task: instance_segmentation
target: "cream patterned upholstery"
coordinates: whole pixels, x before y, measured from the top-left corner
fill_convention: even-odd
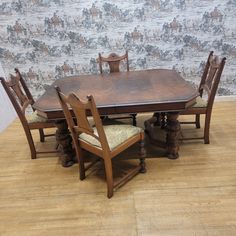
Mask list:
[[[191,107],[193,108],[203,108],[207,107],[207,102],[200,97],[197,97],[196,99],[196,103]]]
[[[142,131],[142,128],[130,125],[107,125],[103,126],[104,130],[107,140],[110,150],[113,150],[128,139]],[[93,137],[87,134],[83,133],[79,135],[79,139],[84,141],[97,147],[101,148],[101,145],[99,141]],[[94,130],[94,134],[97,135],[97,131],[95,127]]]
[[[36,111],[33,112],[33,113],[27,116],[27,119],[28,123],[38,123],[43,122],[43,123],[47,122],[47,119],[46,119],[42,117],[38,116]]]

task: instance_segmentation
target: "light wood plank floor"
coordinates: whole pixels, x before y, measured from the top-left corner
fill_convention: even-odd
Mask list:
[[[210,145],[204,145],[202,141],[184,141],[180,147],[180,158],[176,160],[169,160],[165,158],[151,158],[146,160],[147,168],[147,173],[138,175],[124,186],[116,191],[112,199],[106,199],[106,186],[102,172],[95,168],[84,181],[80,181],[78,175],[78,165],[68,168],[61,167],[58,157],[53,154],[33,160],[30,159],[30,153],[23,130],[18,119],[0,135],[0,236],[42,236],[46,235],[53,236],[87,235],[116,236],[157,236],[190,236],[194,235],[205,236],[236,236],[236,230],[236,125],[236,102],[217,102],[214,107],[211,128]],[[203,132],[188,126],[183,126],[183,134],[193,134]],[[42,147],[55,145],[53,140],[45,142]],[[139,126],[144,117],[139,115]],[[131,164],[136,163],[136,160],[127,160]],[[34,137],[39,141],[37,132]]]

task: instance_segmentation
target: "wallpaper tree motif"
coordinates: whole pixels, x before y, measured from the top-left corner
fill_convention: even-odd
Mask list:
[[[99,52],[106,55],[113,51],[122,54],[128,48],[131,67],[131,70],[136,70],[152,68],[173,68],[179,71],[183,77],[197,85],[204,65],[210,50],[214,50],[216,53],[227,57],[226,67],[220,84],[219,95],[236,95],[236,0],[202,0],[198,1],[192,0],[138,0],[122,1],[102,0],[98,1],[90,0],[1,0],[0,5],[0,59],[6,72],[12,72],[14,67],[18,67],[26,78],[35,96],[41,94],[45,85],[50,84],[55,80],[67,75],[98,73],[98,66],[96,60]]]

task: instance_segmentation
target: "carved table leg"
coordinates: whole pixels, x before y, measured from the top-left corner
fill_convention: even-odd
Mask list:
[[[164,129],[166,125],[166,113],[164,112],[155,112],[153,115],[153,122],[155,118],[156,120],[153,125],[156,126],[161,126],[162,129]]]
[[[161,124],[161,128],[164,129],[165,129],[166,125],[166,114],[167,113],[163,112],[161,114],[161,122],[160,120]]]
[[[153,125],[156,126],[160,126],[161,125],[161,121],[160,117],[161,119],[160,113],[156,112],[154,113],[153,114],[153,123],[154,121]]]
[[[156,122],[157,122],[157,118],[154,114],[152,117],[145,121],[144,120],[145,132],[151,137],[149,138],[154,139],[155,133],[153,127]]]
[[[56,138],[57,142],[58,143],[62,153],[62,159],[61,157],[62,165],[63,167],[67,167],[71,166],[75,163],[75,159],[74,158],[75,154],[74,150],[72,146],[72,138],[68,129],[68,124],[67,126],[66,120],[59,120],[58,122],[57,120],[55,124],[57,128],[56,134]]]
[[[177,112],[171,112],[167,114],[167,123],[166,127],[167,135],[166,139],[167,151],[167,155],[169,159],[177,159],[179,156],[178,152],[179,150],[178,138],[180,133],[180,124],[178,120],[177,119],[179,115],[179,113]]]
[[[145,129],[145,133],[148,135],[150,143],[154,145],[165,149],[166,147],[166,142],[160,140],[156,138],[154,127],[156,124],[157,120],[157,116],[155,115],[156,114],[158,113],[154,113],[154,114],[152,117],[144,122]]]

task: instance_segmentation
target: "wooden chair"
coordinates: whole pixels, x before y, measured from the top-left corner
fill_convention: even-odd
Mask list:
[[[99,53],[99,57],[98,59],[100,72],[102,75],[103,71],[103,63],[107,63],[109,65],[110,73],[119,72],[120,72],[120,65],[122,61],[126,61],[126,70],[129,71],[129,63],[128,56],[128,52],[126,49],[126,53],[124,55],[120,56],[115,53],[110,53],[108,57],[105,57],[101,56],[101,53]]]
[[[144,160],[145,151],[144,150],[144,133],[141,128],[130,125],[123,124],[119,125],[109,125],[103,126],[94,100],[93,96],[87,96],[87,101],[83,103],[73,92],[66,97],[57,86],[56,90],[70,130],[72,135],[73,142],[78,160],[81,180],[85,179],[85,173],[86,169],[84,163],[84,159],[82,150],[85,150],[98,156],[104,161],[107,185],[107,197],[110,198],[113,196],[113,189],[121,186],[138,173],[145,171]],[[138,142],[140,142],[141,148],[140,165],[133,169],[120,180],[116,182],[113,180],[112,159],[114,157],[129,147]],[[88,120],[88,115],[93,118],[94,125],[90,125],[91,121]],[[71,108],[76,118],[76,122],[73,118],[70,109]]]
[[[36,159],[36,154],[49,153],[53,153],[57,152],[56,150],[50,151],[36,151],[36,150],[31,131],[32,130],[39,129],[40,141],[44,143],[46,137],[56,135],[52,134],[45,135],[43,129],[55,127],[54,122],[50,121],[38,116],[36,112],[32,106],[34,104],[34,100],[21,74],[18,69],[15,69],[16,75],[10,75],[10,80],[6,81],[4,78],[0,78],[1,83],[7,94],[15,110],[16,111],[24,129],[27,139],[31,152],[31,158]],[[26,108],[27,108],[31,105],[33,112],[31,115],[27,116],[25,114]]]
[[[205,117],[204,136],[196,138],[183,138],[183,140],[196,139],[204,139],[205,144],[210,144],[209,137],[210,123],[211,119],[212,109],[219,82],[221,77],[222,72],[225,64],[226,58],[219,59],[219,57],[213,55],[213,51],[211,51],[208,58],[200,83],[198,90],[200,95],[197,99],[195,104],[191,107],[180,113],[180,115],[195,115],[195,121],[183,122],[179,122],[182,124],[195,124],[196,128],[200,128],[200,115],[204,113]]]
[[[99,55],[98,60],[100,72],[102,74],[104,73],[102,64],[106,63],[109,65],[110,73],[120,72],[120,65],[122,61],[124,62],[125,60],[126,64],[126,70],[129,71],[129,63],[128,56],[128,52],[126,49],[126,53],[124,55],[120,56],[115,53],[111,53],[108,57],[103,57],[100,52]],[[109,116],[109,118],[114,119],[132,119],[133,125],[136,126],[136,115],[138,114],[131,114],[127,115],[127,114],[122,115],[124,114],[117,116]]]

